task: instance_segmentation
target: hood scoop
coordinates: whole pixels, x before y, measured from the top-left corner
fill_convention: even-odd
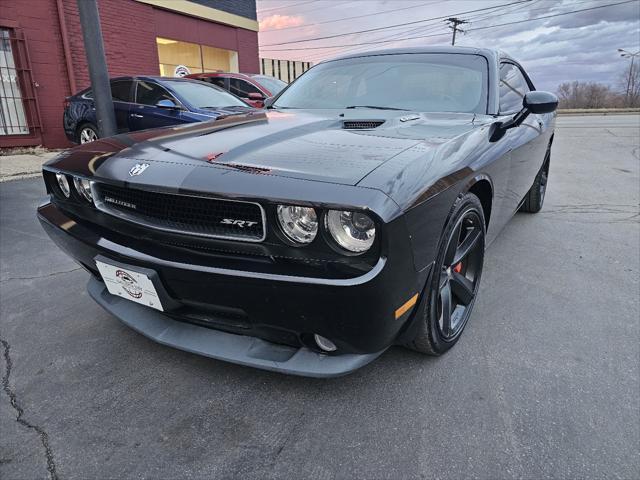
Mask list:
[[[386,122],[383,120],[344,120],[343,123],[343,129],[357,130],[361,130],[374,129]]]

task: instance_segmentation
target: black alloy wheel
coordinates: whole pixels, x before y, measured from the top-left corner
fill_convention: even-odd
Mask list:
[[[426,287],[423,295],[427,295],[419,329],[413,341],[406,344],[409,348],[431,355],[439,355],[450,349],[458,340],[471,314],[478,290],[483,266],[485,243],[485,221],[481,203],[475,195],[468,193],[458,198],[453,208],[449,221],[442,234],[438,255],[434,265],[430,283]]]
[[[437,309],[433,313],[437,315],[439,333],[442,339],[449,342],[455,340],[462,330],[469,316],[477,292],[482,265],[484,245],[484,230],[483,221],[477,211],[470,209],[460,216],[449,238],[443,261],[439,271],[440,276],[438,286],[438,302],[434,302],[432,308]]]

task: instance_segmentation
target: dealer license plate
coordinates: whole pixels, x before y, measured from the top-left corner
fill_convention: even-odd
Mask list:
[[[123,267],[109,264],[96,260],[96,264],[108,290],[112,294],[158,310],[164,311],[159,297],[151,279],[145,274]]]

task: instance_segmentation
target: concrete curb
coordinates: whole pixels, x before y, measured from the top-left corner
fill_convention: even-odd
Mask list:
[[[28,172],[17,174],[0,176],[0,183],[8,182],[38,177],[42,174],[39,170],[38,172]]]
[[[636,109],[570,109],[561,109],[557,110],[558,115],[567,115],[576,116],[599,115],[603,116],[614,115],[623,115],[636,114],[640,113],[640,108]]]

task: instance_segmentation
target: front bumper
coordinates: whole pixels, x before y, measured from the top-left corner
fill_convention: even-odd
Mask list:
[[[196,325],[175,321],[157,311],[110,294],[103,283],[92,276],[87,286],[90,296],[107,311],[135,330],[158,343],[215,359],[287,374],[315,377],[333,377],[347,374],[369,363],[380,355],[383,351],[370,354],[346,354],[333,356],[317,353],[305,347],[297,348],[270,342],[254,337],[233,334]]]
[[[422,289],[428,272],[414,272],[412,255],[382,258],[372,270],[356,278],[332,279],[287,276],[220,268],[168,248],[147,250],[144,244],[114,232],[100,233],[90,225],[74,219],[50,202],[38,208],[38,217],[45,231],[58,246],[95,275],[89,282],[89,293],[104,308],[129,326],[162,344],[230,362],[297,375],[324,377],[346,374],[372,361],[395,341],[411,322],[414,309],[409,309],[396,319],[397,309]],[[123,265],[150,269],[157,273],[168,297],[169,311],[160,312],[111,295],[100,280],[95,265],[95,258],[101,255]],[[337,354],[326,355],[314,350],[312,339],[314,332],[328,338],[338,346]],[[203,313],[212,317],[212,322],[193,322],[193,318],[203,318]],[[229,311],[233,316],[220,320],[219,313]]]

